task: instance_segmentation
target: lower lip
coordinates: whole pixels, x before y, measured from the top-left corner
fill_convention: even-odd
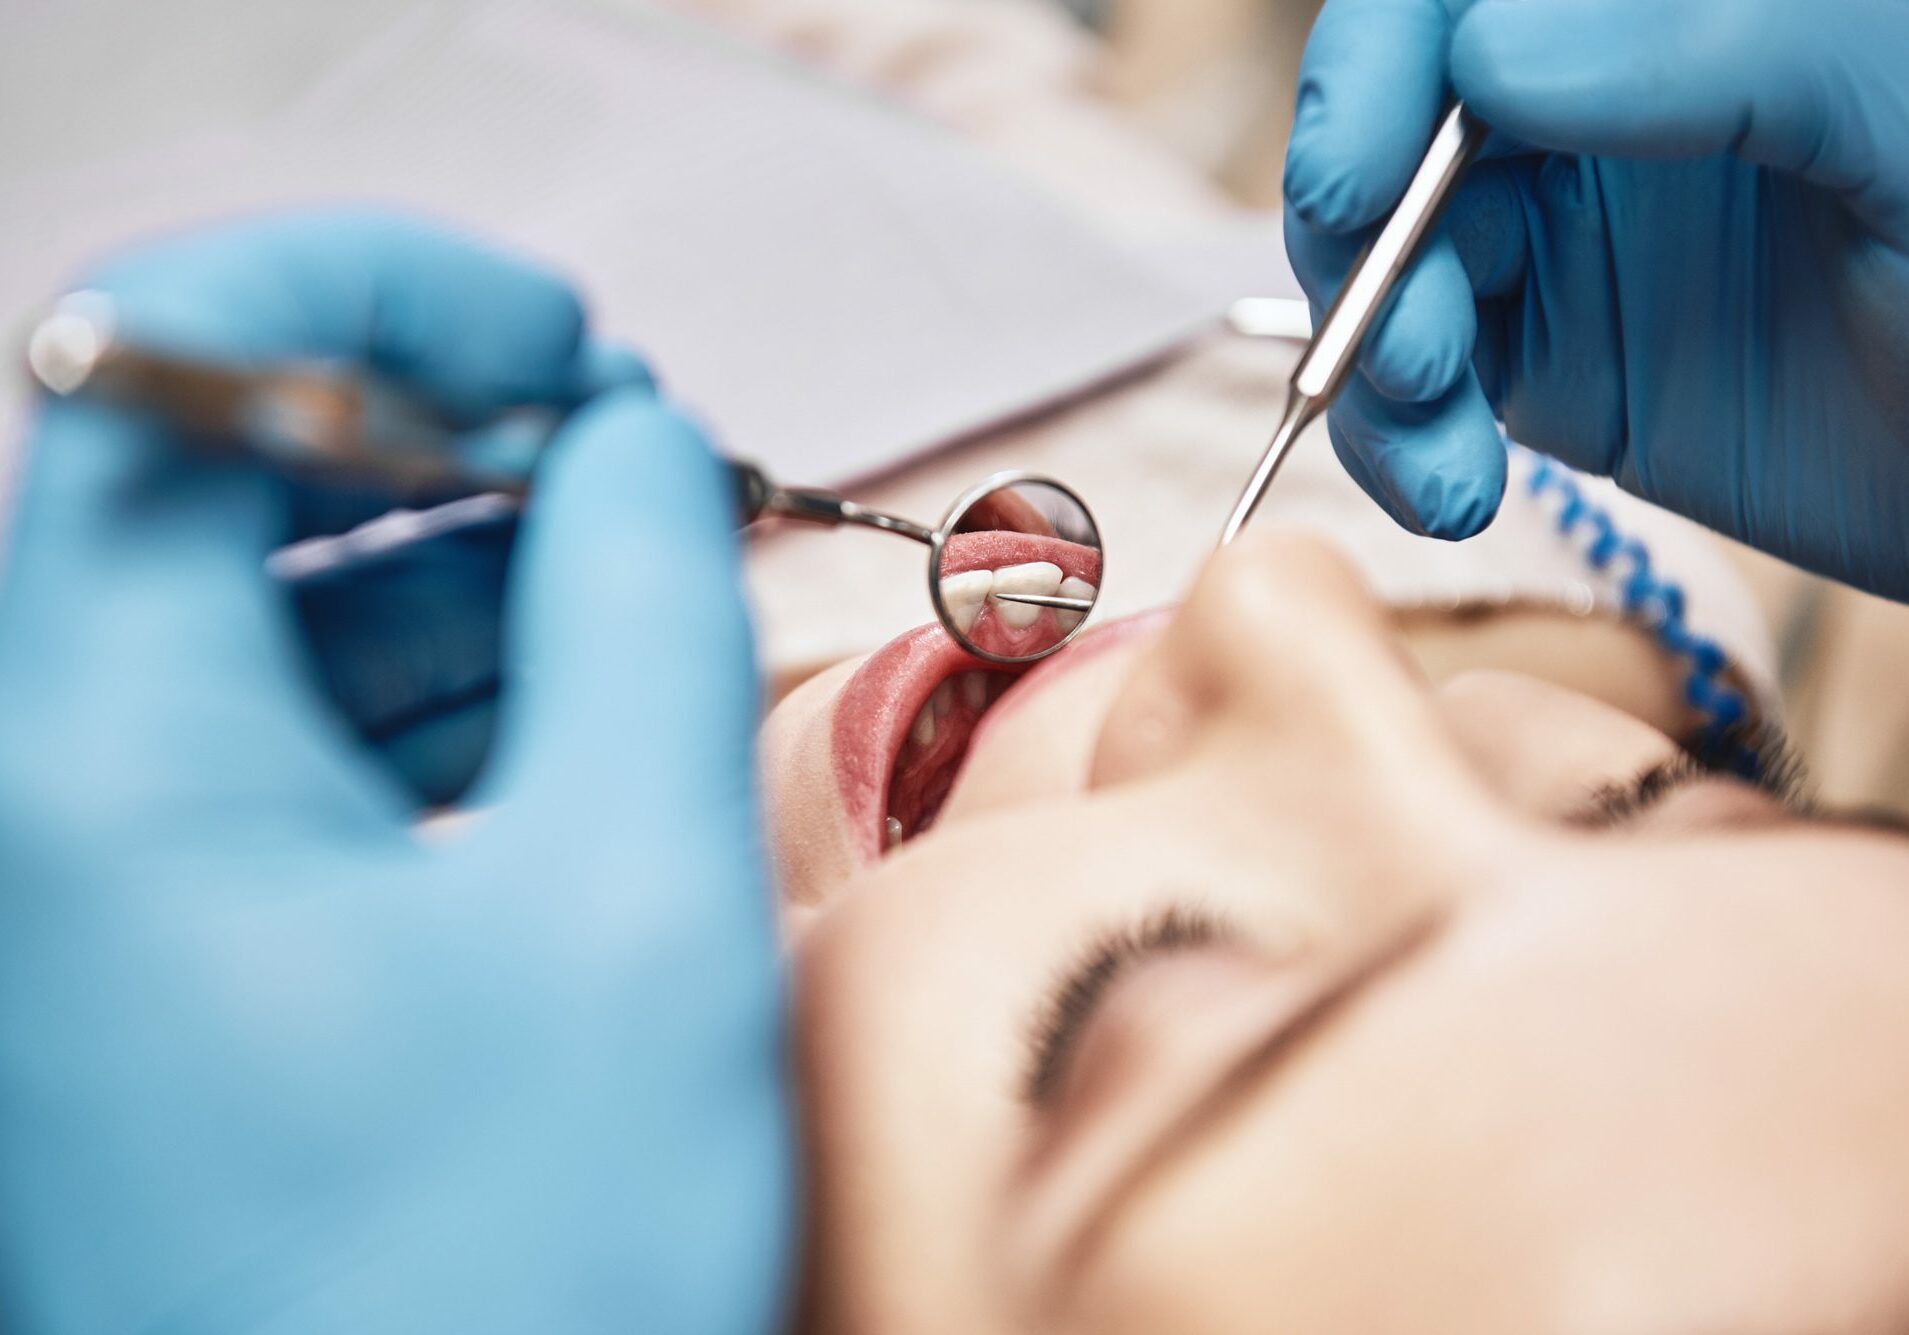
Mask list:
[[[876,861],[882,852],[888,789],[898,755],[915,718],[940,682],[965,669],[995,669],[964,652],[937,623],[906,632],[875,653],[848,680],[835,704],[831,740],[838,790],[857,854],[865,864]]]

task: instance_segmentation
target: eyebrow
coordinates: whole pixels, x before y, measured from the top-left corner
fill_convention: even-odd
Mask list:
[[[1205,1090],[1128,1165],[1072,1239],[1060,1259],[1060,1273],[1071,1277],[1094,1251],[1100,1239],[1147,1182],[1186,1148],[1202,1139],[1209,1128],[1310,1039],[1349,1009],[1374,981],[1420,957],[1441,934],[1449,919],[1441,913],[1427,912],[1406,921],[1377,944],[1352,958],[1297,1010],[1280,1016],[1262,1037],[1210,1080]]]

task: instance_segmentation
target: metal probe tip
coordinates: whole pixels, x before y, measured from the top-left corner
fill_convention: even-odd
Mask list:
[[[1093,600],[1053,595],[1002,593],[989,593],[989,597],[994,600],[1040,607],[1083,612],[1091,611],[1094,605]]]
[[[1313,418],[1331,404],[1355,369],[1362,344],[1401,278],[1405,275],[1463,174],[1485,141],[1486,129],[1455,104],[1439,125],[1421,162],[1395,210],[1346,277],[1333,304],[1316,328],[1292,375],[1285,414],[1272,441],[1230,515],[1220,540],[1221,547],[1231,542],[1249,520],[1299,433]]]
[[[1272,439],[1226,521],[1218,545],[1223,547],[1231,543],[1250,521],[1301,432],[1315,417],[1320,405],[1313,399],[1295,391],[1290,394],[1285,412]]]

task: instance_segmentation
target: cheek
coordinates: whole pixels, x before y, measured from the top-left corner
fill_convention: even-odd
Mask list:
[[[857,868],[832,757],[831,730],[834,700],[860,661],[847,662],[812,679],[783,699],[765,722],[758,736],[758,759],[767,841],[785,908],[817,905]]]
[[[1555,819],[1581,806],[1589,794],[1605,784],[1621,784],[1676,754],[1676,743],[1658,730],[1613,707],[1537,679],[1507,672],[1481,671],[1459,675],[1438,689],[1437,702],[1455,739],[1495,795],[1526,816]]]

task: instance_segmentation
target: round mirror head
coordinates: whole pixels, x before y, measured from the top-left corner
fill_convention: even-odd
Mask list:
[[[930,592],[938,617],[952,636],[972,655],[991,662],[1011,664],[1031,662],[1052,653],[1078,634],[1099,596],[1103,566],[1101,537],[1090,511],[1074,492],[1054,480],[1023,474],[1002,474],[987,480],[958,499],[931,541]]]

